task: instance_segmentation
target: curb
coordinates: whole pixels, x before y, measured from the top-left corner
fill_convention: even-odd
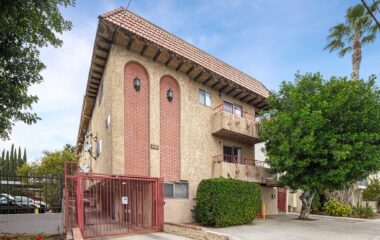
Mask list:
[[[323,215],[313,214],[309,214],[310,217],[312,217],[326,219],[340,220],[349,221],[365,222],[369,222],[377,220],[375,219],[369,219],[359,218],[341,217],[333,216]],[[286,213],[289,215],[299,215],[299,213]]]
[[[230,236],[226,234],[215,232],[209,230],[201,227],[183,224],[169,223],[164,223],[163,231],[169,233],[191,238],[202,240],[231,240]]]

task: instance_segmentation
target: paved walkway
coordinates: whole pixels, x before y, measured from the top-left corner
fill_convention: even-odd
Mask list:
[[[192,239],[188,238],[171,234],[160,232],[158,233],[150,233],[144,234],[132,235],[120,237],[110,238],[106,238],[109,240],[190,240]]]
[[[278,215],[265,220],[255,220],[253,224],[217,229],[210,229],[213,231],[224,233],[232,236],[232,240],[315,240],[380,240],[380,220],[358,220],[329,218],[313,217],[315,219],[311,221],[304,221],[296,220],[297,215]]]

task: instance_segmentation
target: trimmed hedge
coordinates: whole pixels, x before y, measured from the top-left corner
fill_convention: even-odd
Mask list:
[[[351,212],[352,208],[351,206],[340,202],[335,199],[332,199],[327,202],[324,203],[324,207],[323,207],[326,213],[331,216],[341,216],[345,217],[349,215]]]
[[[213,179],[206,179],[201,181],[198,187],[196,197],[196,204],[194,209],[196,221],[203,225],[217,227],[224,227],[251,223],[255,218],[261,208],[261,193],[259,184],[233,179],[215,178]]]

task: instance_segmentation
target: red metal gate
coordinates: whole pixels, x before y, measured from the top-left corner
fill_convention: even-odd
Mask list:
[[[287,196],[286,192],[286,188],[278,188],[278,192],[277,197],[278,201],[277,205],[279,213],[280,212],[286,212],[286,200]]]
[[[161,178],[122,176],[95,174],[87,174],[76,171],[72,172],[71,169],[75,168],[74,163],[66,163],[65,168],[65,178],[66,182],[65,189],[65,203],[66,229],[70,230],[74,227],[78,227],[84,238],[102,237],[106,236],[157,231],[162,231],[163,221],[163,182]]]

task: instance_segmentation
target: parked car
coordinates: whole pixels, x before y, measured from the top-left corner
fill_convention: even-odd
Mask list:
[[[22,208],[17,204],[15,202],[13,196],[12,196],[8,194],[0,194],[0,214],[13,214],[20,213],[22,212]]]
[[[41,205],[37,203],[32,199],[25,196],[15,196],[15,202],[16,204],[21,206],[25,211],[29,213],[33,213],[35,208],[39,209],[39,212],[41,212]]]

